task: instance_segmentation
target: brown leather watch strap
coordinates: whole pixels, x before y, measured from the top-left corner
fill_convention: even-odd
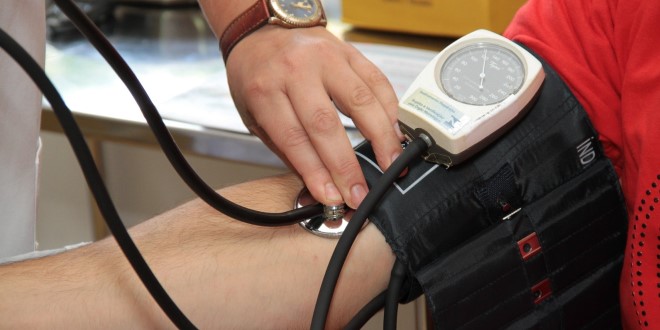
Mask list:
[[[226,62],[231,51],[238,42],[248,35],[267,23],[270,16],[268,5],[265,0],[258,0],[244,12],[232,21],[223,33],[220,39],[220,48],[225,62]]]

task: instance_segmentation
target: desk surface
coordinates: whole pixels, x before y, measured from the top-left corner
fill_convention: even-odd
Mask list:
[[[283,163],[257,138],[249,134],[242,123],[229,94],[223,63],[214,37],[198,8],[144,8],[123,6],[114,10],[115,21],[105,29],[108,37],[135,72],[154,102],[178,144],[185,152],[262,165],[284,167]],[[51,35],[48,42],[46,62],[47,72],[74,113],[82,130],[88,137],[103,141],[129,142],[156,145],[156,141],[130,94],[101,57],[85,40],[75,35]],[[327,28],[341,38],[353,43],[388,76],[398,94],[402,93],[431,58],[451,40],[447,39],[355,30],[339,21],[340,11],[338,0],[324,0],[330,22]],[[41,128],[52,131],[62,131],[55,117],[45,102]],[[354,145],[363,139],[348,118],[344,118],[349,136]]]

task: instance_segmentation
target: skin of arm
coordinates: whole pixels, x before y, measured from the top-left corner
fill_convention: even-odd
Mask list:
[[[397,98],[385,75],[352,46],[340,40],[322,27],[291,29],[267,25],[250,34],[236,45],[226,62],[228,81],[233,99],[247,128],[259,137],[293,169],[298,172],[315,199],[326,205],[336,205],[343,201],[352,208],[356,208],[364,197],[368,189],[352,147],[336,112],[335,106],[352,119],[362,134],[373,144],[379,165],[385,170],[401,152],[400,142],[403,138],[397,124]],[[232,20],[252,4],[253,0],[228,0],[224,1],[200,0],[200,4],[213,31],[219,37]]]
[[[297,225],[282,227],[259,227],[241,223],[217,212],[197,199],[129,229],[131,236],[158,278],[174,300],[195,325],[201,328],[290,329],[308,328],[323,274],[337,241],[311,235]],[[170,322],[146,291],[113,239],[109,238],[72,251],[49,257],[0,266],[0,318],[3,328],[174,328]],[[359,235],[342,271],[330,312],[328,328],[341,328],[367,302],[386,288],[394,256],[380,233],[373,225],[368,225]],[[273,212],[289,210],[302,185],[293,174],[246,183],[221,190],[221,194],[238,203],[254,209]]]

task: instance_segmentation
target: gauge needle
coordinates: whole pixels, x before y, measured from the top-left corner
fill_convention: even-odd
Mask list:
[[[484,50],[483,60],[482,71],[479,76],[481,77],[479,88],[481,90],[483,90],[483,83],[485,76],[485,68],[487,57],[487,49]]]
[[[292,6],[297,8],[309,10],[312,8],[310,4],[308,2],[304,1],[298,1],[300,2],[295,2],[291,4]]]

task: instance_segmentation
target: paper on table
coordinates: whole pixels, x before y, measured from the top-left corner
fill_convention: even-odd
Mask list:
[[[241,133],[248,133],[237,112],[230,94],[223,63],[214,51],[203,52],[194,56],[171,58],[157,58],[147,57],[149,52],[135,51],[136,44],[124,41],[126,44],[119,43],[121,53],[138,77],[163,118],[208,128],[224,130]],[[69,107],[78,112],[124,120],[143,121],[142,115],[129,92],[104,61],[85,41],[72,43],[57,47],[49,46],[47,50],[47,72],[64,97]],[[417,75],[436,54],[436,52],[403,47],[361,43],[353,43],[365,56],[383,71],[390,81],[397,95],[401,96]],[[342,115],[343,124],[350,129],[355,127],[350,119]],[[206,48],[214,49],[213,39]],[[190,45],[177,45],[177,47],[193,47]],[[352,135],[360,135],[356,132],[351,132]]]

